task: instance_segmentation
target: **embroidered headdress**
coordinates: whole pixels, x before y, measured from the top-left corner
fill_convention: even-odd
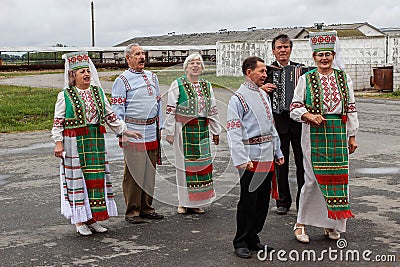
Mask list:
[[[75,52],[64,54],[61,58],[65,60],[64,85],[63,89],[69,86],[69,77],[68,72],[71,70],[77,70],[83,68],[89,68],[91,73],[91,85],[101,87],[101,83],[100,83],[97,71],[92,61],[88,55],[88,52],[84,51],[78,51],[80,52]]]
[[[336,31],[327,31],[321,32],[323,31],[319,32],[310,32],[309,35],[309,41],[313,52],[328,51],[332,51],[336,52],[332,67],[336,69],[344,70],[345,66],[341,57],[341,51],[339,41],[339,39]]]
[[[82,52],[75,52],[67,54],[65,54],[66,59],[68,62],[70,69],[75,70],[82,68],[89,68],[89,59],[88,52],[80,51]]]
[[[313,52],[328,51],[334,51],[336,40],[337,42],[337,32],[335,31],[328,31],[324,32],[310,32],[309,34],[311,47],[312,47]]]

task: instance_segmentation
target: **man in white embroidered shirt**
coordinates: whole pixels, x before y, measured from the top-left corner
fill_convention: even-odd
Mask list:
[[[124,148],[125,164],[125,171],[122,186],[126,204],[125,220],[130,223],[134,224],[148,222],[143,219],[162,219],[163,215],[156,213],[152,205],[155,184],[156,162],[160,163],[160,154],[159,141],[162,118],[159,83],[156,75],[149,71],[144,71],[145,59],[145,53],[141,47],[137,44],[129,44],[125,50],[125,56],[128,63],[129,69],[123,72],[115,81],[112,88],[112,106],[114,111],[118,117],[126,122],[128,129],[142,133],[144,139],[137,140],[124,137],[119,137],[120,146]]]
[[[261,231],[265,222],[268,211],[271,187],[276,189],[276,181],[272,181],[274,174],[274,162],[279,165],[284,164],[284,158],[280,148],[280,140],[274,124],[269,96],[261,88],[266,78],[266,66],[263,60],[257,57],[250,57],[243,60],[242,71],[245,76],[246,80],[231,98],[228,107],[227,124],[228,142],[233,162],[238,170],[240,178],[240,198],[237,209],[237,230],[233,243],[237,257],[247,258],[251,257],[250,251],[266,250],[270,251],[273,249],[261,243],[258,235]],[[273,197],[277,197],[277,192],[272,189]]]

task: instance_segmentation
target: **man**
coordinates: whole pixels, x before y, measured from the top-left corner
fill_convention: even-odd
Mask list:
[[[112,88],[112,105],[114,110],[118,117],[126,122],[128,129],[142,133],[143,139],[138,140],[125,138],[125,136],[119,137],[119,145],[124,148],[125,164],[125,168],[122,186],[126,205],[125,220],[130,223],[134,224],[148,222],[143,219],[162,219],[163,215],[156,213],[152,205],[155,181],[156,162],[159,156],[159,140],[160,132],[159,121],[161,121],[161,112],[160,91],[157,77],[154,73],[144,70],[145,62],[145,54],[142,48],[137,44],[129,44],[125,50],[125,57],[128,63],[129,69],[123,72],[115,81]]]
[[[237,230],[233,242],[236,256],[244,258],[251,258],[250,250],[258,251],[267,248],[267,252],[273,250],[261,243],[258,235],[261,231],[265,222],[268,210],[271,188],[271,184],[274,168],[274,160],[279,166],[285,162],[280,149],[279,137],[274,125],[269,96],[260,89],[266,78],[266,66],[263,60],[257,57],[249,57],[243,61],[242,70],[246,80],[231,98],[228,105],[227,125],[228,141],[233,162],[239,172],[240,178],[240,197],[237,209]]]
[[[268,68],[266,83],[263,88],[271,97],[273,104],[273,115],[277,131],[278,131],[281,143],[281,149],[285,159],[285,163],[277,167],[279,199],[276,202],[277,207],[276,212],[280,215],[285,215],[291,207],[292,201],[289,185],[288,175],[289,173],[289,161],[290,143],[292,146],[296,168],[297,187],[296,208],[298,210],[300,192],[304,182],[304,177],[303,156],[301,146],[301,136],[302,124],[291,119],[289,115],[291,111],[289,107],[292,99],[295,86],[288,83],[283,86],[282,90],[277,90],[277,86],[273,82],[273,74],[274,68]],[[272,51],[276,60],[271,65],[282,68],[288,65],[298,66],[301,64],[290,61],[290,56],[292,51],[293,43],[286,34],[282,34],[275,37],[272,41]],[[278,109],[279,106],[284,106],[284,109]]]

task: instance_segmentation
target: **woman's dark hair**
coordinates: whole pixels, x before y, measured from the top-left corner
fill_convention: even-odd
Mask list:
[[[75,76],[76,72],[76,70],[68,70],[68,85],[71,86],[75,86],[76,84]]]

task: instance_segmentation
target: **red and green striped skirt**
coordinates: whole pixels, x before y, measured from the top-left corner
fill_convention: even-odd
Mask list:
[[[325,124],[318,126],[310,125],[311,157],[314,172],[328,210],[328,217],[332,219],[342,219],[354,217],[350,209],[348,194],[348,151],[347,144],[346,125],[342,120],[341,115],[323,115],[327,120]]]
[[[215,196],[215,193],[213,188],[212,171],[212,162],[209,139],[208,118],[197,118],[191,120],[184,125],[182,129],[183,145],[183,150],[185,162],[186,182],[188,190],[189,200],[192,201],[199,201],[209,199]]]
[[[81,168],[84,175],[90,207],[93,218],[97,221],[105,220],[109,218],[106,205],[105,178],[105,145],[104,136],[97,125],[88,125],[89,133],[86,135],[76,137],[77,147]]]

